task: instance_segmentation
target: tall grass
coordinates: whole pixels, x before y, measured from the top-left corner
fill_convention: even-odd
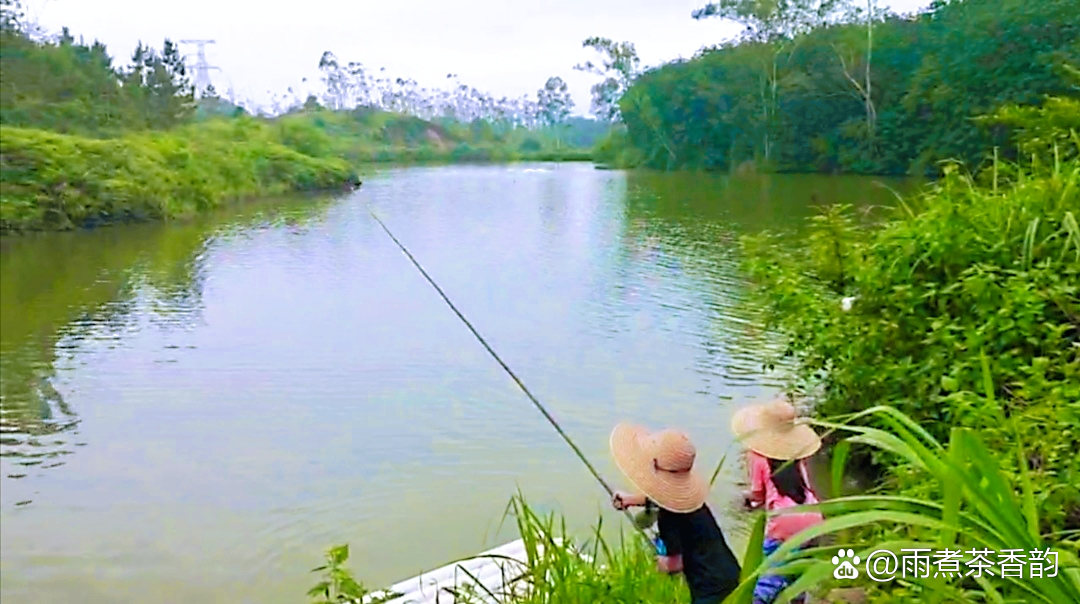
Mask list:
[[[633,529],[630,534],[621,531],[617,542],[609,543],[603,535],[603,521],[599,519],[589,538],[580,541],[567,531],[565,520],[552,514],[541,516],[529,507],[520,493],[511,500],[508,512],[516,521],[519,534],[526,545],[527,559],[526,569],[518,581],[519,586],[508,601],[517,604],[542,604],[568,602],[610,602],[615,604],[644,602],[670,603],[686,601],[689,594],[683,582],[657,572],[652,547]]]
[[[0,232],[71,228],[100,222],[183,217],[242,198],[338,187],[355,178],[355,171],[342,159],[310,156],[272,140],[264,126],[252,120],[237,120],[231,123],[187,127],[168,133],[152,132],[126,135],[121,138],[102,140],[35,130],[0,126]]]
[[[895,457],[925,478],[934,497],[922,498],[877,494],[839,497],[793,511],[820,510],[826,517],[825,522],[802,532],[766,558],[761,549],[766,523],[765,512],[753,512],[751,536],[742,560],[743,574],[739,588],[725,600],[725,604],[749,604],[757,579],[767,571],[794,575],[794,581],[778,600],[782,602],[804,591],[824,597],[832,587],[862,587],[876,602],[1036,602],[1050,604],[1080,602],[1080,566],[1078,532],[1041,533],[1034,491],[1026,469],[1014,480],[1000,468],[1000,457],[990,450],[974,429],[955,428],[944,445],[908,416],[891,406],[877,406],[836,421],[818,421],[823,428],[845,436],[838,442],[868,446]],[[602,519],[586,539],[579,540],[567,531],[565,520],[555,515],[539,515],[517,494],[508,505],[508,515],[514,519],[527,551],[525,563],[503,577],[508,588],[502,591],[451,590],[457,602],[519,604],[606,602],[617,603],[684,603],[690,600],[683,580],[657,572],[652,547],[635,532],[611,544],[602,536]],[[1053,576],[934,578],[932,561],[928,577],[900,577],[880,584],[867,579],[860,565],[860,579],[840,585],[833,577],[832,555],[850,547],[862,560],[882,549],[902,558],[904,549],[923,548],[930,554],[946,549],[962,551],[960,571],[966,573],[971,550],[990,550],[992,563],[1003,550],[1057,552],[1057,569]],[[797,543],[833,536],[832,543],[795,552]],[[842,473],[846,455],[834,455],[834,474]],[[994,390],[988,380],[985,395],[992,403]],[[862,543],[845,542],[854,534],[864,539]],[[1006,455],[1020,454],[1018,446]]]
[[[845,441],[867,445],[896,456],[924,477],[936,496],[926,499],[883,494],[841,497],[812,506],[825,514],[827,521],[796,536],[749,572],[739,591],[729,601],[741,601],[770,563],[798,574],[798,579],[780,596],[781,600],[808,589],[820,589],[834,583],[832,556],[840,548],[854,548],[862,560],[882,549],[902,559],[904,549],[925,548],[927,556],[942,550],[961,551],[963,564],[974,559],[970,551],[990,550],[989,560],[997,564],[1000,551],[1019,550],[1026,557],[1035,552],[1057,552],[1059,564],[1054,577],[1008,576],[954,578],[933,577],[937,568],[931,565],[927,576],[910,576],[879,584],[864,579],[863,586],[875,592],[877,601],[966,602],[1040,602],[1051,604],[1080,601],[1080,563],[1076,531],[1042,534],[1029,472],[1025,467],[1015,482],[1000,468],[1000,457],[992,452],[973,429],[953,428],[948,443],[943,445],[912,419],[890,406],[877,406],[847,418],[845,423],[818,422],[822,427],[852,434]],[[794,553],[796,543],[829,535],[850,534],[852,529],[866,529],[856,534],[872,542],[865,545],[843,542]],[[863,418],[876,420],[884,429],[852,424]],[[1019,446],[1006,454],[1021,454]],[[993,402],[992,389],[986,395]],[[841,455],[835,463],[844,463]],[[961,574],[969,571],[961,565]]]
[[[618,541],[610,544],[603,534],[603,520],[599,520],[587,538],[580,539],[568,531],[564,518],[555,514],[540,514],[530,507],[520,492],[509,501],[504,520],[513,519],[524,545],[525,559],[521,561],[495,556],[469,557],[456,563],[485,559],[502,568],[502,589],[492,590],[485,588],[466,569],[460,574],[458,584],[443,593],[447,601],[462,604],[530,604],[604,602],[623,604],[650,602],[671,604],[688,601],[688,593],[683,580],[657,572],[653,548],[638,532],[620,533]],[[314,570],[323,573],[320,581],[308,594],[319,601],[364,602],[380,601],[388,596],[382,592],[370,592],[354,579],[344,566],[348,553],[346,546],[336,546],[327,553],[328,563]],[[345,593],[342,600],[327,599],[327,594]],[[346,585],[343,593],[336,585]]]

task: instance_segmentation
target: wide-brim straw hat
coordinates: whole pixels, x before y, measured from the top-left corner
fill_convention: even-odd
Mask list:
[[[770,459],[782,460],[793,460],[806,458],[817,452],[821,446],[821,439],[805,419],[798,418],[794,406],[785,401],[779,400],[768,403],[747,406],[738,410],[733,417],[731,424],[736,437],[749,449]]]
[[[613,430],[610,439],[610,447],[616,463],[629,480],[647,497],[660,507],[672,512],[687,513],[700,509],[705,503],[709,488],[708,483],[692,469],[697,451],[685,433],[669,429],[653,433],[643,427],[622,423]]]

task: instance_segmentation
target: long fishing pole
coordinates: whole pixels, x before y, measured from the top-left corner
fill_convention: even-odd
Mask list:
[[[610,496],[614,497],[615,492],[603,478],[578,447],[546,409],[543,405],[531,392],[521,380],[499,356],[462,313],[458,309],[439,286],[408,250],[393,234],[385,224],[375,213],[366,200],[362,200],[367,211],[438,293],[446,303],[496,361],[511,378],[572,449],[577,456]]]

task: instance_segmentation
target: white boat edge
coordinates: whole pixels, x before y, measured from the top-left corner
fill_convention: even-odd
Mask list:
[[[488,592],[497,596],[505,595],[514,588],[514,581],[526,567],[527,551],[523,540],[518,539],[476,555],[468,559],[455,562],[394,584],[389,588],[365,596],[361,603],[369,604],[388,594],[401,594],[393,599],[382,601],[386,604],[453,604],[456,600],[452,592],[464,591],[470,594],[469,602],[488,602],[495,604],[499,599],[492,599]],[[538,553],[542,553],[542,544],[537,544]]]

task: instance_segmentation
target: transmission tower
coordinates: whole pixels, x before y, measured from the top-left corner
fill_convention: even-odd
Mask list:
[[[181,40],[181,44],[195,44],[197,47],[197,61],[194,66],[194,88],[200,98],[204,95],[207,88],[211,86],[211,82],[209,73],[211,69],[220,71],[219,67],[209,65],[206,58],[205,51],[206,44],[214,44],[216,40]]]

